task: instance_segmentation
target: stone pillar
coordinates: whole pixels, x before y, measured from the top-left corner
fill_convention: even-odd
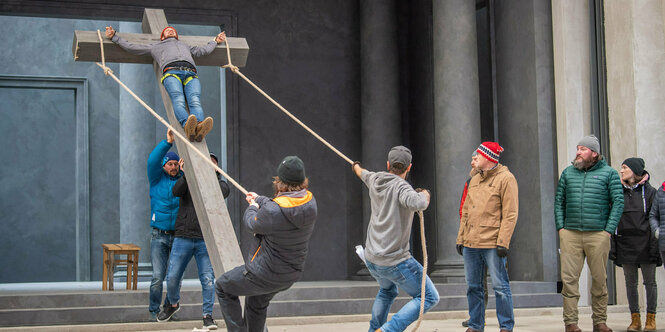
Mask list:
[[[120,231],[119,242],[124,243],[133,243],[141,247],[139,258],[141,262],[150,262],[150,207],[149,186],[146,167],[148,156],[155,146],[155,120],[125,89],[120,89],[119,102],[119,165],[120,169],[119,176]],[[138,64],[120,64],[119,79],[150,105],[154,104],[153,94],[155,82],[152,67]],[[140,24],[132,23],[121,23],[118,31],[140,33]],[[160,137],[166,138],[166,129]]]
[[[552,9],[550,0],[521,0],[508,3],[496,2],[496,57],[499,142],[505,150],[501,155],[500,162],[508,167],[515,176],[519,186],[519,198],[520,204],[518,221],[511,241],[508,265],[511,280],[538,281],[551,281],[554,288],[557,277],[557,248],[554,218],[554,197],[556,181],[558,177],[555,160],[554,121],[554,64],[552,42]]]
[[[362,0],[360,4],[360,31],[361,95],[361,139],[363,167],[373,171],[382,171],[386,170],[387,153],[392,146],[403,144],[401,134],[401,118],[399,106],[399,90],[398,51],[396,2],[392,0]],[[370,204],[367,190],[363,188],[363,245],[370,216]]]
[[[554,188],[562,171],[569,166],[575,155],[576,145],[582,137],[592,133],[590,60],[591,56],[590,25],[589,18],[591,9],[588,2],[578,1],[552,0],[552,17],[555,91],[556,147],[557,164]],[[579,305],[588,305],[590,298],[590,285],[591,281],[587,265],[585,263],[580,280],[580,298]]]
[[[605,1],[605,36],[610,137],[610,151],[613,167],[618,169],[622,161],[629,157],[637,156],[644,159],[651,177],[650,184],[657,188],[665,179],[665,157],[662,146],[659,142],[665,141],[665,132],[662,128],[665,121],[665,113],[662,108],[665,103],[665,96],[662,92],[665,88],[665,32],[664,28],[665,10],[665,0],[646,0],[636,2],[618,1]],[[626,304],[625,281],[621,268],[617,268],[616,278],[617,304]],[[661,285],[665,280],[665,274],[662,269],[657,269],[657,282]],[[659,288],[659,305],[665,304],[665,291]],[[639,287],[641,294],[641,302],[644,307],[643,287]]]
[[[459,203],[464,183],[468,177],[471,154],[480,143],[479,95],[477,52],[476,11],[474,1],[455,1],[433,0],[433,67],[435,140],[436,200],[430,204],[436,204],[437,233],[436,237],[437,245],[436,258],[431,276],[443,281],[464,282],[463,259],[456,253],[455,245],[459,223]]]

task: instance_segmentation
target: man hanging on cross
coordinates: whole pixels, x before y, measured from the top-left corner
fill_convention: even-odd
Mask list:
[[[163,74],[161,81],[169,95],[173,105],[173,109],[178,122],[182,125],[189,140],[200,142],[209,133],[213,126],[213,120],[210,116],[203,119],[203,112],[200,101],[201,86],[197,76],[197,71],[193,57],[199,57],[209,54],[215,49],[216,45],[226,40],[225,31],[218,34],[214,39],[204,46],[191,46],[183,42],[179,41],[176,29],[170,26],[163,29],[160,38],[160,42],[146,45],[130,43],[118,36],[112,26],[107,26],[105,35],[125,50],[133,54],[140,55],[150,54],[157,63]],[[189,106],[189,117],[187,111],[187,106]]]

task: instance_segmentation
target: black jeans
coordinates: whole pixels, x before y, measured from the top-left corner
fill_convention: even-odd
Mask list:
[[[656,264],[640,264],[639,267],[642,271],[643,281],[646,292],[647,313],[656,313],[657,305],[657,295],[658,293],[655,273],[656,271]],[[627,297],[629,304],[629,309],[631,313],[640,313],[638,293],[638,265],[636,264],[623,264],[623,269],[625,278]]]
[[[288,289],[292,284],[292,282],[287,284],[277,284],[268,282],[258,278],[246,270],[244,266],[239,266],[223,274],[223,275],[216,280],[216,291],[225,323],[229,332],[264,332],[268,305],[272,298],[279,292]],[[246,296],[245,301],[245,309],[243,314],[239,300],[239,296]]]

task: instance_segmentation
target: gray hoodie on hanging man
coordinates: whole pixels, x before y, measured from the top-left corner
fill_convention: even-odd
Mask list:
[[[365,259],[379,266],[394,266],[411,257],[409,242],[414,212],[426,209],[429,204],[425,192],[416,192],[408,182],[397,175],[387,172],[371,172],[364,169],[361,174],[361,180],[368,186],[371,203],[371,215],[368,227],[364,253]]]

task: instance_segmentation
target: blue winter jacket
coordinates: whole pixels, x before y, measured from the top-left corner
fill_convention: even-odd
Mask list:
[[[174,196],[171,189],[183,174],[181,170],[176,177],[172,177],[163,171],[163,159],[172,145],[165,140],[162,140],[149,155],[147,163],[147,170],[150,187],[151,209],[151,226],[166,231],[173,231],[178,212],[179,202],[179,197]]]

